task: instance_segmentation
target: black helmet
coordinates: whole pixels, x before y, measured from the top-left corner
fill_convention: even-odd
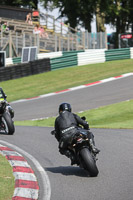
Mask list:
[[[62,111],[67,111],[71,112],[72,108],[71,110],[71,105],[67,103],[62,103],[61,105],[60,103],[59,109],[59,113]]]

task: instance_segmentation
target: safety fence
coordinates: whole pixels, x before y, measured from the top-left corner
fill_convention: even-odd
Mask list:
[[[130,48],[124,48],[122,49],[116,49],[105,51],[106,62],[107,61],[117,60],[126,59],[130,59],[131,57],[130,52]]]
[[[78,57],[77,55],[78,61],[78,66],[89,64],[97,63],[101,63],[105,62],[105,51],[104,49],[100,49],[98,50],[86,50],[86,51],[82,53],[78,53]]]
[[[6,66],[9,65],[11,65],[21,63],[21,57],[17,57],[15,58],[6,58]]]
[[[61,57],[55,58],[50,59],[51,69],[52,70],[58,69],[61,68],[73,66],[77,66],[78,64],[78,53],[82,52],[84,51],[72,51],[68,52],[63,52],[63,55]]]
[[[113,60],[129,59],[133,59],[133,48],[125,48],[125,49],[106,50],[106,49],[84,50],[79,51],[61,52],[46,53],[38,54],[37,56],[37,60],[27,63],[21,63],[21,57],[13,58],[7,58],[6,61],[6,67],[1,67],[0,70],[0,82],[3,81],[18,78],[35,74],[42,73],[48,71],[54,70],[67,67],[76,66],[86,65],[94,63],[102,63]]]
[[[130,56],[132,60],[133,58],[133,47],[131,48],[130,49]]]
[[[133,59],[133,48],[124,48],[122,49],[115,49],[111,50],[101,49],[92,49],[75,51],[62,51],[46,53],[41,53],[37,54],[37,59],[39,59],[50,58],[50,62],[53,69],[57,68],[61,68],[62,65],[64,67],[68,66],[72,66],[76,64],[80,66],[81,65],[91,64],[94,63],[98,63],[115,60],[129,59]],[[17,57],[15,58],[6,58],[6,66],[15,64],[20,63],[21,63],[21,57]],[[66,66],[65,65],[66,63]]]
[[[61,51],[59,51],[57,52],[43,53],[38,54],[37,57],[39,59],[48,58],[52,58],[59,57],[63,55],[63,52]]]
[[[130,59],[133,58],[133,48],[126,48],[124,49],[116,49],[112,50],[100,49],[96,49],[81,51],[76,51],[64,52],[63,51],[62,56],[53,58],[50,59],[51,69],[52,70],[53,70],[66,67],[75,66],[87,65],[88,64],[103,63],[109,61],[126,59]]]

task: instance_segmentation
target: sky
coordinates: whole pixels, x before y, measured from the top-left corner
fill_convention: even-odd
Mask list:
[[[59,15],[59,9],[54,9],[52,12],[48,11],[46,11],[39,3],[38,8],[41,12],[46,13],[55,17],[56,19]],[[107,34],[109,34],[113,32],[115,32],[115,27],[114,29],[109,25],[105,25]],[[91,24],[91,28],[92,32],[96,32],[96,25],[95,16],[94,19],[92,23]]]

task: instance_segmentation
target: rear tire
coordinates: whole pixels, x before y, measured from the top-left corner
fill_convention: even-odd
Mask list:
[[[4,128],[7,134],[12,135],[14,134],[15,130],[14,124],[12,119],[10,115],[6,112],[5,112],[2,117],[2,121],[4,125]]]
[[[81,150],[79,154],[80,154],[81,161],[83,165],[84,169],[88,171],[91,177],[95,177],[97,176],[99,172],[97,167],[96,164],[96,163],[93,158],[89,150],[87,149],[89,148],[85,148],[81,149]]]

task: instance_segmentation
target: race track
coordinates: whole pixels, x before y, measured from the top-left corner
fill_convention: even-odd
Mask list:
[[[53,128],[33,127],[22,127],[18,126],[14,135],[12,136],[4,135],[0,135],[0,140],[6,141],[19,147],[30,154],[35,157],[46,171],[50,180],[51,188],[51,200],[69,200],[67,199],[77,200],[133,200],[133,175],[132,171],[133,167],[133,158],[132,154],[133,144],[133,130],[125,130],[91,129],[95,136],[96,145],[101,149],[101,151],[98,157],[97,165],[99,169],[99,173],[98,177],[94,178],[89,177],[85,171],[75,166],[70,166],[70,160],[64,156],[61,156],[58,152],[58,146],[57,142],[50,132]],[[68,102],[72,104],[73,110],[74,112],[78,111],[85,110],[126,100],[133,99],[133,76],[124,78],[84,89],[71,92],[64,93],[50,97],[18,103],[13,103],[12,105],[15,110],[15,120],[32,119],[50,116],[54,116],[58,114],[58,105],[62,102]],[[40,185],[42,184],[42,180],[31,160],[28,160],[35,171]],[[43,192],[40,186],[39,200],[43,200],[42,195]]]
[[[39,99],[35,99],[27,101],[15,103],[10,104],[14,107],[15,113],[15,120],[24,120],[40,118],[46,117],[55,116],[58,114],[58,108],[59,104],[63,102],[67,102],[71,103],[73,110],[73,112],[76,112],[90,109],[95,108],[102,106],[119,102],[131,99],[133,99],[133,76],[128,76],[130,77],[120,79],[102,84],[90,87],[83,89],[76,90],[69,92],[63,93],[53,96],[51,96]]]
[[[133,144],[133,130],[116,130],[96,129],[92,129],[93,133],[95,134],[95,138],[97,145],[101,150],[101,151],[98,157],[97,165],[99,169],[99,173],[98,177],[94,178],[89,177],[87,173],[83,170],[78,167],[74,166],[70,166],[70,160],[63,156],[58,153],[57,143],[54,137],[49,133],[53,128],[31,127],[16,127],[16,134],[12,136],[7,136],[1,135],[0,139],[6,141],[10,143],[18,146],[22,149],[35,157],[46,171],[50,180],[51,188],[51,200],[66,200],[70,199],[75,200],[117,200],[132,200],[133,194],[133,171],[132,173],[133,165],[133,158],[132,154]],[[38,174],[32,163],[31,164],[39,180],[39,184],[41,185],[41,179]],[[39,200],[43,200],[41,197],[43,191],[40,190],[40,196]]]

